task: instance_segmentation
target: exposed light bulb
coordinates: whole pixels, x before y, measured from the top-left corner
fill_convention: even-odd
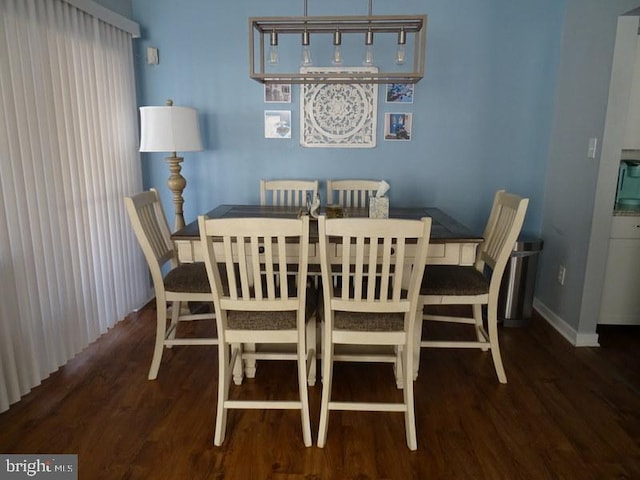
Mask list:
[[[398,33],[398,46],[396,54],[396,64],[403,65],[405,61],[405,55],[406,33],[403,27]]]
[[[336,65],[340,65],[343,63],[341,47],[341,32],[337,29],[335,33],[334,31],[333,42],[334,48],[332,60],[332,64]]]
[[[370,29],[366,34],[365,44],[366,46],[365,50],[365,54],[363,62],[363,65],[368,66],[373,66],[373,33]]]
[[[342,56],[341,47],[340,45],[336,45],[334,48],[333,56],[332,60],[332,64],[337,65],[341,65],[343,62]]]
[[[310,38],[309,32],[305,30],[302,34],[302,51],[301,66],[311,66],[313,65],[310,47]]]
[[[333,49],[333,59],[330,61],[335,65],[342,65],[342,47],[339,46],[341,45],[336,45]]]
[[[303,46],[302,53],[302,57],[301,62],[302,66],[312,66],[313,64],[312,60],[311,53],[309,46],[307,45],[308,46]]]
[[[397,51],[396,54],[396,64],[399,65],[403,65],[405,62],[405,45],[398,45]]]
[[[365,54],[363,62],[363,65],[368,66],[372,66],[373,64],[373,49],[371,45],[367,45],[365,50]]]
[[[278,35],[276,31],[272,31],[270,35],[270,41],[269,60],[269,64],[274,65],[278,64],[279,59],[278,50]]]

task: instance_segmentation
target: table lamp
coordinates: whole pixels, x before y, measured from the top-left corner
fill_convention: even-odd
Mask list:
[[[174,229],[179,230],[185,226],[183,211],[183,198],[182,193],[187,183],[185,178],[180,174],[183,158],[176,155],[177,151],[202,151],[202,147],[197,110],[188,107],[174,106],[172,100],[167,100],[166,106],[152,106],[140,107],[141,123],[141,131],[140,152],[172,152],[171,156],[166,158],[171,173],[166,184],[172,192],[175,211]]]

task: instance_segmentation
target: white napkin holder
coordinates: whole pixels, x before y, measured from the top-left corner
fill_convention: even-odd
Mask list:
[[[372,218],[385,218],[385,219],[389,217],[389,197],[379,197],[371,196],[369,199],[369,217]]]
[[[389,198],[384,196],[390,187],[388,183],[383,180],[380,184],[375,196],[369,196],[369,218],[381,218],[385,219],[389,217]]]

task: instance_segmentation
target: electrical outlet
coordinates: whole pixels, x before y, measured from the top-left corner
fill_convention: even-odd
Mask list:
[[[562,265],[559,265],[557,280],[560,285],[564,285],[565,280],[566,270],[565,266],[561,264]]]

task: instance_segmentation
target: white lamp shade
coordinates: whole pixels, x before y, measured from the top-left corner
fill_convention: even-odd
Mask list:
[[[199,151],[203,149],[200,134],[197,110],[189,107],[171,106],[149,106],[140,108],[141,122],[141,131],[140,152],[164,152]]]

